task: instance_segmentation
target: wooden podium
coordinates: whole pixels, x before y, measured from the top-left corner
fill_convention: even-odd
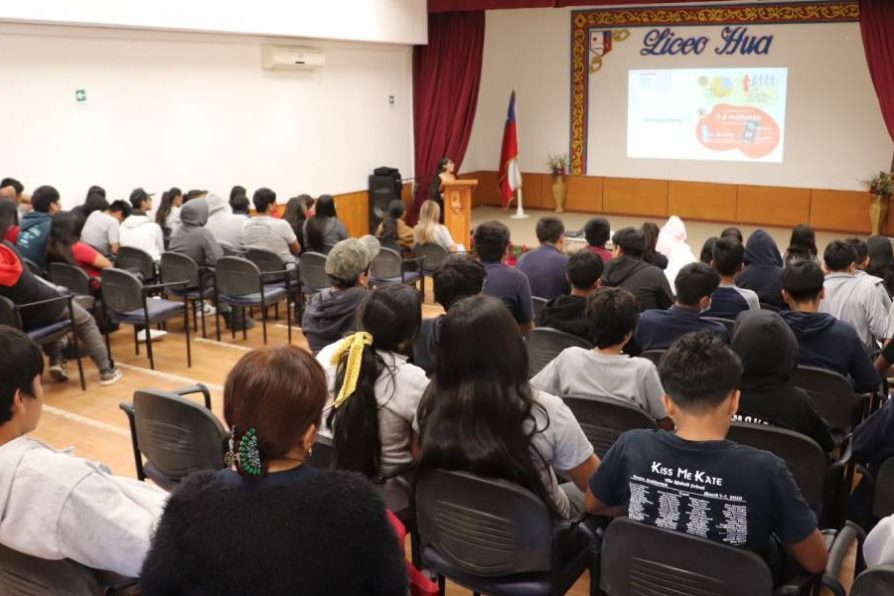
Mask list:
[[[472,191],[478,184],[478,180],[462,179],[443,183],[444,223],[455,243],[463,245],[467,251],[471,249],[471,203]]]

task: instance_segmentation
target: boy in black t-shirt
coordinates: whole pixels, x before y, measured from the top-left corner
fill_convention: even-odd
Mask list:
[[[673,344],[660,363],[660,376],[665,391],[664,404],[677,429],[676,434],[659,430],[635,430],[624,433],[607,453],[590,481],[585,508],[594,515],[623,515],[646,524],[687,533],[732,546],[746,548],[767,556],[772,534],[780,540],[793,559],[812,574],[824,570],[828,555],[813,512],[804,500],[784,462],[773,454],[724,440],[738,406],[739,394],[737,388],[743,369],[738,357],[709,331],[686,334]]]

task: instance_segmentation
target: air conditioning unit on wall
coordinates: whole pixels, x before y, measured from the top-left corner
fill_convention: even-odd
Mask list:
[[[274,70],[312,70],[324,66],[326,62],[326,56],[322,51],[311,48],[285,46],[263,45],[262,50],[263,68]]]

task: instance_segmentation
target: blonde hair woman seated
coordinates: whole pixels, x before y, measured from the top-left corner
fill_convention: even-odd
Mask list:
[[[453,240],[446,226],[440,223],[441,209],[437,202],[430,200],[426,200],[420,208],[419,221],[414,229],[415,240],[417,245],[430,244],[436,244],[441,246],[450,252],[456,252],[457,246]]]

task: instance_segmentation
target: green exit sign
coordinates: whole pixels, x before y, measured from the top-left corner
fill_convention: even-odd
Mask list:
[[[84,89],[77,89],[75,92],[75,96],[76,100],[78,103],[82,103],[87,101],[87,97],[86,90]]]

